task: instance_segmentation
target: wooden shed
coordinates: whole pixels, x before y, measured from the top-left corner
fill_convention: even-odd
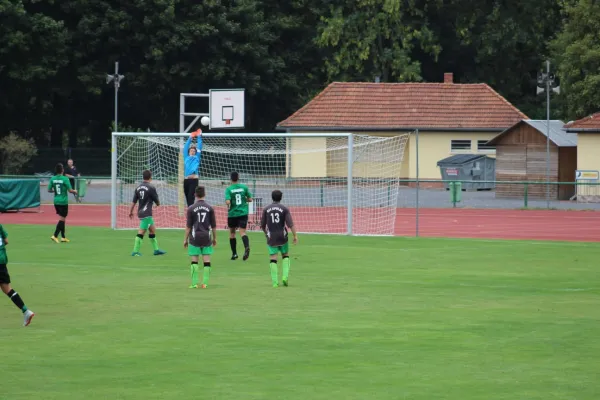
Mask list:
[[[546,120],[522,120],[489,141],[488,145],[496,146],[496,181],[546,181],[547,124]],[[550,182],[574,182],[575,174],[577,167],[577,135],[566,131],[563,122],[558,120],[550,120]],[[524,184],[497,184],[496,189],[496,197],[507,198],[523,198],[525,193]],[[575,193],[575,185],[550,185],[550,199],[569,200]],[[546,184],[527,185],[527,191],[530,198],[546,199]]]

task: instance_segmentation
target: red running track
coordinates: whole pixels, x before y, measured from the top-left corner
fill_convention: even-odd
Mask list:
[[[532,210],[483,209],[421,209],[419,213],[419,235],[426,237],[549,240],[576,241],[600,241],[600,212],[590,211]],[[110,227],[110,207],[106,205],[70,205],[68,225]],[[53,205],[43,205],[40,209],[18,212],[9,212],[0,214],[0,224],[56,224],[56,217]],[[416,209],[400,208],[397,210],[395,234],[401,236],[416,236]],[[317,231],[322,223],[322,216],[307,213],[297,214],[296,223],[302,231]],[[345,210],[341,209],[327,209],[327,214],[330,218],[335,215],[339,221],[344,221]],[[225,210],[219,207],[216,212],[220,228],[225,226]],[[343,233],[346,227],[338,221],[340,226],[332,226],[331,233]],[[362,219],[367,216],[368,210],[357,210],[357,219]],[[183,226],[183,217],[170,222]],[[137,218],[131,221],[132,228],[137,226]],[[159,228],[161,224],[160,215],[155,218]],[[123,213],[128,212],[122,208]]]

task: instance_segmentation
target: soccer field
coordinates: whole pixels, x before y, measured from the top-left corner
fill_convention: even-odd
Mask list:
[[[54,226],[7,225],[9,266],[13,285],[36,315],[30,327],[23,328],[20,312],[6,297],[0,303],[0,332],[3,342],[0,399],[245,399],[318,399],[505,400],[599,399],[600,321],[599,246],[594,243],[495,241],[300,235],[300,244],[292,249],[290,287],[271,288],[267,254],[263,235],[251,234],[252,256],[247,262],[231,260],[226,232],[219,232],[209,290],[189,289],[189,260],[182,246],[183,231],[158,231],[159,244],[169,254],[153,257],[147,237],[142,246],[143,257],[130,257],[134,233],[100,228],[67,227],[70,244],[55,244],[49,240]]]

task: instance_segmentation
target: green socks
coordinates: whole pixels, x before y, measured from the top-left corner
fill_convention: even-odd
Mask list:
[[[198,266],[197,262],[192,262],[190,269],[191,273],[191,287],[197,287],[198,281]]]
[[[140,249],[142,241],[142,236],[138,234],[135,239],[134,244],[133,252],[136,253],[138,253]]]
[[[270,260],[270,269],[273,287],[277,287],[278,285],[278,266],[277,261]]]
[[[290,267],[290,261],[289,257],[284,257],[282,261],[282,277],[283,281],[287,281],[288,279]]]
[[[151,243],[153,247],[154,252],[155,251],[159,250],[159,248],[157,240],[153,234],[150,234],[149,237]]]
[[[203,284],[207,286],[208,286],[209,278],[210,278],[211,266],[209,261],[208,263],[204,263],[203,276]]]

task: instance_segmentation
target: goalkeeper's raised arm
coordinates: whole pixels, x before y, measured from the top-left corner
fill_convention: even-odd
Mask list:
[[[191,134],[187,140],[183,148],[184,166],[184,187],[183,187],[188,207],[195,203],[195,190],[198,185],[199,177],[199,172],[201,160],[202,146],[202,131],[199,129]],[[197,143],[195,146],[192,139],[197,138]]]

